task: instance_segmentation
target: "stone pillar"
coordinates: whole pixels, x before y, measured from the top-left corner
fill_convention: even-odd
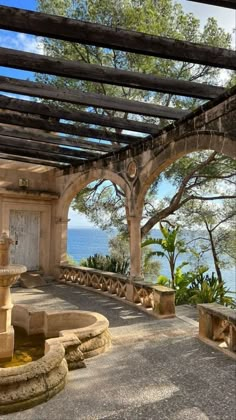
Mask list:
[[[130,243],[130,276],[131,280],[139,278],[140,279],[142,278],[141,269],[141,228],[140,226],[141,218],[136,216],[131,216],[128,221],[129,221]]]
[[[55,277],[59,277],[59,268],[60,264],[64,263],[65,265],[67,262],[67,226],[70,219],[66,218],[65,219],[58,217],[56,219],[55,217],[54,228],[54,262],[53,273]]]
[[[132,283],[135,280],[139,280],[142,278],[141,273],[141,232],[140,225],[141,217],[132,216],[128,218],[130,238],[129,242],[130,248],[130,283],[127,283],[126,288],[126,299],[132,302],[134,301],[134,287]]]

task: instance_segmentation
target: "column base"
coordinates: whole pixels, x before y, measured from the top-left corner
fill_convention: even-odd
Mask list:
[[[0,362],[5,362],[11,360],[13,356],[14,348],[14,329],[11,325],[8,329],[8,331],[0,333]]]

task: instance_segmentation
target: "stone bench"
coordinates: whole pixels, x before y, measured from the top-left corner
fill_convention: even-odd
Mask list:
[[[129,284],[129,287],[133,288],[132,298],[133,302],[137,303],[141,302],[144,307],[152,307],[154,314],[159,318],[170,318],[175,316],[175,290],[161,285],[153,285],[152,283],[148,283],[144,281],[139,280]]]
[[[225,343],[230,351],[236,352],[236,312],[235,310],[216,303],[209,304],[198,304],[199,316],[199,338],[203,339],[207,339],[221,343]]]

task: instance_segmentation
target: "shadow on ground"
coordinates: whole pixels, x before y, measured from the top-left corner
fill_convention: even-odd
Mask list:
[[[41,288],[33,289],[28,289],[16,288],[12,290],[13,294],[13,302],[18,303],[32,305],[36,305],[38,308],[48,310],[67,310],[74,309],[87,310],[101,313],[103,315],[109,319],[110,327],[115,327],[136,324],[140,322],[149,322],[155,319],[151,316],[124,302],[113,299],[109,296],[103,295],[74,286],[70,286],[61,284],[53,284]]]

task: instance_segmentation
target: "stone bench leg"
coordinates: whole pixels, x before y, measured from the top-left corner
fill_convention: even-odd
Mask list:
[[[163,318],[167,318],[176,316],[175,315],[175,292],[169,292],[167,293],[155,290],[153,292],[153,311],[158,315]]]
[[[231,324],[229,328],[230,328],[229,331],[229,348],[230,350],[235,352],[236,350],[236,326]]]
[[[205,337],[211,339],[213,339],[214,331],[214,321],[212,315],[209,314],[204,311],[205,310],[200,309],[199,312],[200,317],[199,318],[199,334],[201,337]]]

